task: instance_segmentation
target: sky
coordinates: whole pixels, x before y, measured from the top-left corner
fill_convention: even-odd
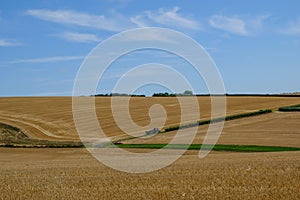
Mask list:
[[[223,79],[225,88],[227,93],[277,93],[300,92],[300,2],[296,0],[285,1],[281,0],[230,0],[226,1],[180,0],[151,1],[139,0],[87,0],[83,1],[51,0],[32,0],[22,1],[13,0],[0,2],[0,96],[71,96],[76,75],[86,56],[99,44],[115,34],[135,28],[152,27],[166,28],[182,32],[196,41],[208,52],[218,68]],[[192,70],[185,70],[190,66],[185,61],[169,53],[151,50],[145,50],[122,57],[111,66],[97,88],[97,93],[109,93],[122,75],[135,66],[154,62],[163,64],[173,67],[185,76],[194,87],[194,93],[207,93],[203,79],[195,76]],[[136,92],[150,95],[154,92],[169,91],[166,87],[145,85]],[[139,71],[135,76],[141,77],[145,76],[149,77],[154,76],[155,66],[144,71]],[[178,91],[186,89],[178,87]]]

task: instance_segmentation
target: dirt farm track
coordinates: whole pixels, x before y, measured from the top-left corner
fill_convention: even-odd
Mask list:
[[[212,152],[203,159],[198,159],[198,151],[190,150],[174,163],[167,167],[154,172],[143,174],[132,174],[116,171],[105,166],[92,157],[85,148],[10,148],[0,147],[0,199],[300,199],[300,151],[247,153],[235,152]],[[259,116],[239,119],[226,122],[218,144],[258,145],[300,147],[300,112],[280,112],[276,111],[279,107],[300,104],[300,97],[227,97],[227,115],[251,112],[263,109],[271,109],[275,112]],[[34,139],[56,141],[80,141],[73,122],[72,105],[72,97],[20,97],[18,98],[0,98],[0,123],[7,124],[21,129],[25,134]],[[167,116],[165,127],[180,123],[180,108],[176,98],[149,98],[137,97],[130,100],[130,111],[132,119],[139,125],[146,126],[150,121],[148,110],[153,104],[160,104],[165,108]],[[110,97],[97,97],[95,106],[98,119],[107,136],[116,139],[127,136],[117,127],[112,115]],[[167,133],[156,135],[149,138],[140,138],[123,142],[125,143],[167,143],[172,139],[176,132],[172,131]],[[208,119],[210,115],[210,97],[198,97],[201,113],[198,119]],[[202,143],[207,128],[206,125],[199,127],[194,143]],[[139,152],[139,148],[129,150]]]

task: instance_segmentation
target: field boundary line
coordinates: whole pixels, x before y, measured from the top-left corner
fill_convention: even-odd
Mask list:
[[[180,149],[195,150],[199,150],[203,148],[211,149],[215,151],[221,151],[240,152],[271,152],[292,151],[300,151],[300,147],[275,146],[271,146],[251,145],[246,145],[224,144],[217,144],[213,145],[209,144],[163,144],[155,143],[153,144],[121,144],[115,145],[119,148],[130,148],[151,149]]]

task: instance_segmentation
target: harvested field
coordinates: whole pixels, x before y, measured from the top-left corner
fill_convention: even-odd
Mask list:
[[[225,122],[224,128],[220,137],[217,144],[261,145],[270,146],[281,146],[300,147],[300,113],[298,112],[286,113],[277,112],[269,114],[247,118],[238,119],[231,121]],[[161,143],[169,143],[173,138],[177,132],[175,131],[165,133],[156,135],[149,138],[139,138],[131,140],[125,141],[123,143],[132,143],[141,144],[146,143],[150,144]],[[204,125],[199,127],[198,131],[193,143],[198,144],[202,143],[208,128],[208,125]],[[183,134],[177,137],[187,137]]]
[[[115,171],[106,167],[95,160],[83,149],[18,149],[0,148],[0,182],[0,199],[126,199],[300,199],[300,187],[299,183],[300,173],[300,152],[256,153],[212,153],[207,157],[201,160],[196,156],[197,151],[190,151],[170,166],[159,171],[145,174],[129,174]]]
[[[18,98],[0,98],[0,122],[12,125],[19,128],[30,137],[36,139],[52,140],[57,141],[78,141],[78,136],[74,125],[72,111],[72,101],[71,97],[20,97]],[[160,104],[166,109],[167,115],[167,119],[165,126],[177,124],[180,122],[180,108],[176,98],[149,98],[137,97],[130,100],[130,110],[133,120],[139,125],[143,126],[147,125],[150,121],[148,110],[153,104]],[[249,112],[261,109],[275,109],[284,106],[294,105],[300,103],[300,98],[296,97],[227,97],[227,115]],[[111,112],[110,104],[111,102],[109,97],[96,97],[96,110],[99,121],[107,136],[115,138],[121,138],[126,136],[116,125]],[[200,119],[206,119],[210,117],[210,97],[198,97],[201,113]]]

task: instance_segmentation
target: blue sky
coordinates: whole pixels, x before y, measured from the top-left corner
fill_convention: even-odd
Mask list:
[[[225,88],[228,93],[276,93],[300,91],[300,5],[299,1],[267,0],[263,1],[255,0],[202,1],[198,0],[191,1],[175,0],[162,1],[126,0],[94,0],[76,1],[54,0],[34,0],[22,1],[13,0],[0,2],[0,13],[0,96],[18,96],[71,95],[76,74],[83,60],[96,45],[116,33],[133,28],[146,27],[157,27],[170,28],[181,32],[193,38],[205,48],[218,67],[224,80]],[[168,59],[162,61],[161,54],[144,51],[142,56],[134,56],[134,54],[114,65],[107,76],[107,81],[99,85],[99,92],[110,92],[120,73],[138,64],[157,61],[177,67],[182,64],[182,60],[169,56],[162,56]],[[190,74],[189,78],[196,85],[201,85],[194,90],[198,93],[205,93],[201,80],[197,80]],[[145,87],[138,92],[150,94],[156,89]]]

